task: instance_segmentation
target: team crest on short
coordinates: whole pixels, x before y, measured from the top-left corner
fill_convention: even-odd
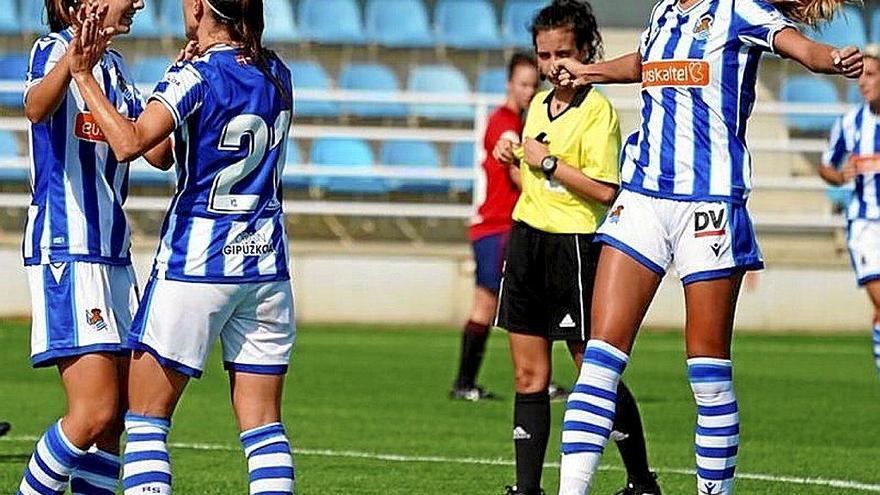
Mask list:
[[[622,213],[625,208],[624,205],[618,205],[611,213],[609,217],[609,222],[616,225],[619,221]]]
[[[714,17],[710,14],[706,14],[701,18],[694,28],[693,34],[696,39],[701,40],[706,40],[709,38],[712,25],[714,21]]]
[[[86,312],[87,319],[87,323],[92,326],[99,331],[106,329],[107,325],[102,315],[102,311],[98,308],[94,308]]]

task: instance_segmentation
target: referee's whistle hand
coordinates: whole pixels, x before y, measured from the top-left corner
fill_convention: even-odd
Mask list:
[[[548,146],[532,138],[527,138],[524,144],[525,159],[531,168],[540,168],[541,162],[544,158],[550,154]]]
[[[498,139],[492,153],[494,159],[500,163],[510,165],[515,162],[514,148],[515,144],[511,141],[507,139]]]

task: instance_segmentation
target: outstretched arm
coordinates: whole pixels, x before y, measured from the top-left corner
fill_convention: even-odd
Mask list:
[[[837,74],[854,79],[861,75],[863,67],[863,56],[859,49],[852,46],[840,49],[811,40],[795,29],[783,29],[774,37],[774,49],[781,56],[795,60],[814,73]]]
[[[584,64],[574,59],[569,58],[560,60],[554,63],[554,73],[550,76],[557,79],[562,86],[583,86],[589,84],[624,84],[640,82],[642,77],[642,58],[640,52],[633,52],[608,61],[590,64]]]

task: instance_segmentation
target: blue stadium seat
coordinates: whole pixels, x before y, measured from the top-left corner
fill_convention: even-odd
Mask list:
[[[265,24],[264,39],[268,42],[295,42],[298,38],[291,0],[264,0],[264,8]]]
[[[852,83],[848,85],[847,96],[847,102],[854,104],[860,104],[864,103],[864,99],[859,88],[858,84]]]
[[[507,70],[504,68],[490,68],[479,73],[477,80],[477,93],[500,94],[506,94],[507,88]]]
[[[18,143],[13,132],[4,130],[0,130],[0,159],[9,159],[18,158],[24,154],[19,151]],[[29,178],[29,171],[27,167],[9,166],[0,166],[0,181],[7,182],[26,182]]]
[[[364,43],[366,39],[364,34],[360,11],[356,0],[300,0],[298,12],[299,23],[302,39],[323,43],[354,44]]]
[[[294,87],[298,89],[331,90],[331,82],[328,74],[319,63],[312,61],[296,61],[287,63],[291,71]],[[294,105],[295,115],[315,117],[334,117],[339,115],[339,106],[336,102],[296,100]]]
[[[380,161],[382,165],[415,168],[440,169],[440,160],[435,146],[428,142],[411,140],[403,141],[396,140],[384,142],[380,150]],[[392,190],[409,192],[441,192],[448,189],[446,181],[439,179],[390,179],[389,183]]]
[[[155,187],[162,186],[173,186],[176,182],[177,177],[175,173],[168,171],[163,171],[151,166],[142,156],[131,163],[129,175],[131,183],[138,186],[151,186]]]
[[[133,63],[131,69],[136,84],[141,92],[145,95],[151,94],[156,85],[163,77],[165,73],[170,66],[172,61],[167,58],[154,56],[140,59]]]
[[[282,182],[285,188],[300,189],[308,189],[310,182],[309,177],[303,175],[294,169],[294,166],[300,165],[304,165],[304,163],[299,146],[294,140],[290,139],[287,144],[286,155],[286,166],[285,171],[282,177]]]
[[[5,81],[11,81],[24,82],[28,70],[29,60],[29,55],[24,53],[7,53],[0,56],[0,80]],[[0,93],[0,106],[14,108],[23,108],[23,94],[20,90],[15,92],[4,92]]]
[[[475,159],[474,148],[475,144],[472,142],[458,142],[450,146],[448,154],[448,166],[455,168],[473,170],[475,166]],[[471,192],[473,189],[473,180],[458,180],[452,182],[451,189],[463,192]]]
[[[20,33],[22,29],[18,6],[16,0],[0,0],[0,34],[11,35],[16,35]],[[38,0],[28,0],[27,1],[35,2]]]
[[[436,29],[436,38],[439,43],[455,48],[466,49],[496,49],[502,46],[501,40],[498,30],[495,11],[491,3],[486,0],[440,0],[435,4],[434,17]]]
[[[185,30],[183,16],[183,8],[180,1],[174,0],[167,0],[160,3],[160,25],[163,35],[171,37],[181,38],[185,37]]]
[[[363,63],[356,63],[345,66],[339,76],[339,88],[347,90],[397,92],[400,88],[397,79],[392,71],[384,65]],[[399,103],[391,103],[353,102],[342,104],[342,113],[356,115],[362,117],[405,117],[407,113],[406,106]]]
[[[156,2],[147,0],[144,4],[144,8],[135,15],[131,29],[131,36],[138,38],[160,38],[163,34],[160,18],[157,11]],[[25,0],[31,2],[35,0]]]
[[[826,196],[835,208],[841,209],[845,209],[848,205],[853,193],[853,186],[849,183],[848,185],[838,186],[830,186],[826,188]]]
[[[450,65],[425,65],[414,68],[409,75],[407,87],[410,91],[418,92],[452,94],[460,94],[464,96],[470,94],[470,88],[467,79],[458,69]],[[447,105],[413,104],[410,108],[410,113],[420,117],[442,120],[469,120],[474,118],[474,109],[468,105]]]
[[[842,47],[852,45],[859,47],[864,48],[867,43],[867,36],[865,23],[860,9],[852,6],[848,6],[840,10],[832,21],[819,26],[818,28],[806,28],[804,32],[807,36],[827,44],[838,47]]]
[[[530,27],[537,11],[549,3],[544,0],[507,0],[503,8],[502,15],[502,34],[505,44],[521,48],[529,48],[533,46],[533,41]]]
[[[49,29],[45,21],[45,11],[44,2],[29,0],[25,0],[22,4],[22,12],[21,10],[22,23],[21,30],[26,33],[47,33]]]
[[[428,15],[422,0],[368,0],[365,12],[365,26],[367,39],[371,42],[390,47],[426,47],[433,44],[433,38],[429,24]]]
[[[368,143],[364,140],[344,138],[320,138],[313,141],[310,156],[310,160],[312,164],[319,167],[323,165],[330,166],[342,166],[366,171],[373,170],[374,158],[373,153]],[[317,176],[312,179],[311,184],[328,192],[334,192],[360,194],[382,194],[388,191],[387,181],[381,178],[361,177],[345,177]]]
[[[871,10],[870,17],[870,31],[869,35],[871,43],[880,43],[880,7],[875,7]]]
[[[792,76],[783,83],[780,93],[780,98],[783,102],[794,103],[811,103],[826,104],[839,102],[839,97],[835,87],[830,81],[812,76]],[[827,115],[786,115],[787,126],[803,131],[814,132],[827,132],[833,125],[836,117]]]

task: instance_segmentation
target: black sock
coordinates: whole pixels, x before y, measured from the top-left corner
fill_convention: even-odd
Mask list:
[[[616,414],[613,427],[616,432],[626,435],[624,439],[615,441],[627,471],[628,477],[631,481],[646,483],[653,480],[649,467],[643,429],[639,412],[635,398],[623,382],[620,381],[617,391]]]
[[[464,328],[462,338],[460,363],[458,375],[455,382],[456,388],[473,388],[476,383],[476,376],[482,363],[489,332],[489,326],[472,321],[468,321]]]
[[[516,463],[517,486],[518,492],[528,495],[539,495],[541,479],[545,454],[550,432],[550,403],[547,391],[528,394],[516,394],[514,409],[514,440]]]

